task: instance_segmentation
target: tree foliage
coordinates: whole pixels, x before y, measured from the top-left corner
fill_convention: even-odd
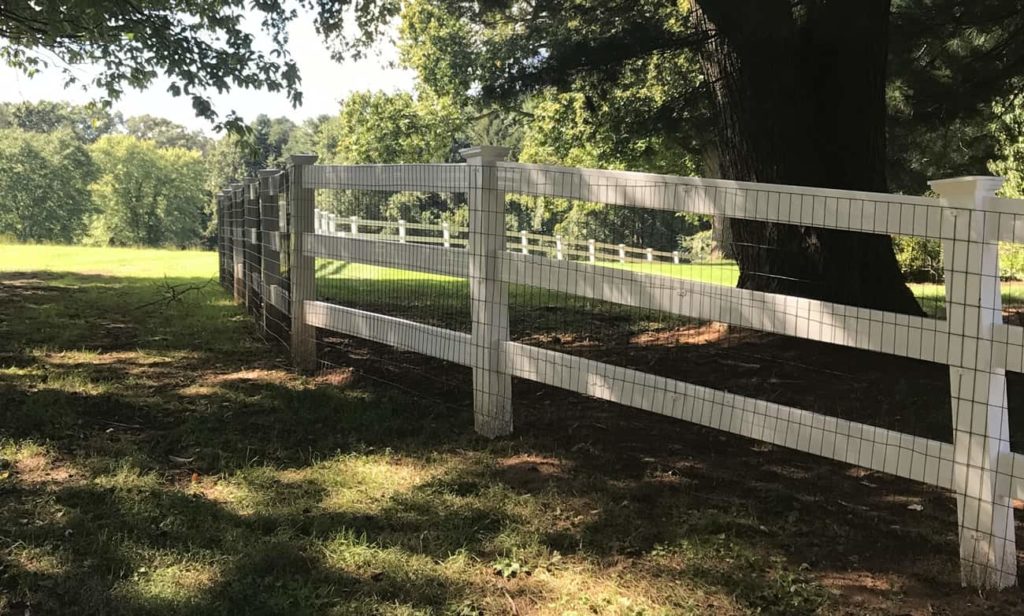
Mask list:
[[[995,110],[997,117],[992,127],[992,133],[997,142],[996,151],[996,158],[991,165],[992,172],[1005,177],[1006,181],[1002,191],[1007,197],[1024,198],[1024,90],[996,104]]]
[[[91,206],[88,187],[96,172],[87,150],[69,130],[65,129],[46,133],[32,132],[14,128],[0,129],[0,196],[0,235],[10,236],[19,241],[55,242],[68,243],[79,240],[86,230]]]
[[[110,113],[96,106],[87,105],[81,106],[52,101],[40,101],[38,102],[0,103],[0,128],[17,128],[38,133],[50,133],[67,130],[80,142],[88,144],[93,142],[101,136],[118,131],[123,123],[119,113]]]
[[[442,162],[448,159],[465,120],[465,112],[450,99],[436,97],[429,93],[422,93],[418,98],[408,93],[356,92],[343,101],[339,115],[324,123],[323,156],[327,162],[346,163],[409,163]]]
[[[92,241],[113,245],[186,246],[195,244],[207,223],[204,215],[207,199],[201,183],[203,167],[200,152],[178,148],[158,148],[153,142],[126,135],[111,135],[100,138],[90,150],[99,170],[98,178],[90,187],[97,211],[91,230]]]
[[[145,114],[145,115],[129,117],[124,123],[126,133],[139,139],[153,141],[157,147],[166,148],[181,148],[205,152],[209,146],[210,140],[199,131],[191,131],[183,126],[165,118]]]
[[[7,0],[0,4],[0,37],[6,38],[0,56],[7,64],[29,75],[50,67],[61,71],[69,85],[81,80],[73,66],[93,63],[100,69],[91,84],[103,92],[103,105],[119,99],[127,88],[146,89],[160,74],[168,77],[170,94],[189,98],[196,115],[232,132],[246,132],[243,120],[232,113],[222,117],[212,105],[209,93],[243,89],[261,89],[284,93],[295,106],[301,102],[300,73],[288,49],[288,26],[302,11],[315,14],[315,29],[329,41],[335,57],[352,50],[355,54],[381,36],[399,9],[399,0],[360,2],[353,0],[207,0],[62,0],[39,2],[32,0]],[[351,23],[353,16],[357,27],[353,37]]]

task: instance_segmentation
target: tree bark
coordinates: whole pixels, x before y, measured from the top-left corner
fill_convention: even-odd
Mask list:
[[[717,132],[720,173],[725,179],[886,192],[885,94],[890,0],[698,0],[694,18],[708,38],[700,56],[718,113]],[[739,287],[801,296],[839,303],[919,315],[924,313],[904,282],[888,236],[732,219],[733,251],[740,267]]]
[[[735,259],[736,257],[732,250],[734,243],[729,219],[722,215],[714,215],[712,222],[712,234],[711,259]],[[704,152],[704,159],[703,178],[721,178],[719,155],[716,146],[707,146]]]

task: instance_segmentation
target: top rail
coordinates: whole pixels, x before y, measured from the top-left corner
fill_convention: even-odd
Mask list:
[[[612,205],[644,208],[887,235],[902,235],[944,240],[978,240],[970,235],[981,228],[988,239],[1024,243],[1024,199],[987,198],[981,211],[954,206],[943,198],[667,175],[640,172],[564,167],[499,161],[497,187],[505,193],[560,198]],[[383,165],[313,165],[303,180],[303,188],[403,192],[468,192],[474,170],[464,164],[387,164]]]
[[[313,165],[308,175],[303,178],[303,188],[324,189],[343,189],[424,192],[465,192],[469,185],[469,174],[467,166],[463,164],[381,164],[379,165]]]
[[[500,162],[499,184],[508,193],[563,198],[607,204],[709,215],[891,235],[909,235],[951,240],[959,234],[955,220],[958,210],[968,214],[970,210],[955,208],[938,198],[869,192],[663,175],[636,172],[563,167]]]

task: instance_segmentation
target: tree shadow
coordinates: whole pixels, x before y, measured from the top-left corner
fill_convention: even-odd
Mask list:
[[[810,613],[825,603],[819,582],[834,572],[856,570],[900,587],[874,594],[920,594],[928,601],[940,597],[969,612],[957,584],[955,509],[947,493],[618,406],[527,383],[516,383],[516,436],[492,442],[473,435],[467,373],[438,362],[362,346],[369,361],[408,365],[401,391],[373,379],[376,369],[338,354],[335,364],[359,369],[349,377],[297,379],[282,360],[263,351],[255,330],[219,293],[165,310],[130,311],[131,298],[153,293],[153,285],[87,275],[80,284],[104,289],[102,296],[46,282],[34,300],[0,298],[0,314],[45,313],[0,346],[13,359],[0,374],[0,427],[8,440],[38,443],[81,474],[61,481],[27,481],[20,471],[0,484],[0,534],[6,541],[0,588],[42,612],[131,613],[371,613],[386,605],[428,611],[480,610],[490,596],[505,610],[504,590],[517,599],[517,589],[490,574],[493,560],[513,556],[536,568],[557,552],[601,576],[617,565],[658,583],[687,585],[736,601],[749,612]],[[332,503],[333,478],[312,473],[328,461],[369,456],[431,469],[433,473],[392,491],[382,490],[354,503]],[[62,345],[39,351],[33,344],[50,339],[38,326],[64,328]],[[231,337],[209,333],[206,319],[218,326],[234,321]],[[1018,594],[978,604],[982,609],[1009,604]],[[472,563],[459,569],[443,565],[462,553]],[[409,389],[438,394],[430,403],[409,395]],[[170,572],[140,571],[163,561]],[[219,494],[225,483],[245,494]],[[182,328],[180,319],[193,319],[197,329]],[[908,503],[922,504],[923,512],[908,512]]]

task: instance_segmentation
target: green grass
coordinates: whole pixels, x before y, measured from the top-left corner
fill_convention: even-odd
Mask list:
[[[634,413],[595,419],[569,413],[577,405],[531,408],[534,398],[517,400],[517,412],[547,419],[518,429],[516,437],[490,442],[473,435],[471,412],[463,401],[444,407],[339,372],[323,377],[299,377],[288,370],[281,351],[262,343],[253,324],[217,285],[202,286],[217,273],[213,253],[0,245],[0,614],[294,614],[773,614],[864,613],[863,596],[869,596],[874,613],[912,612],[920,598],[957,604],[955,527],[904,529],[906,509],[885,487],[867,490],[833,464],[774,455],[749,443]],[[914,570],[892,570],[892,541],[903,541],[929,554]],[[843,544],[854,559],[825,563],[818,546]],[[350,266],[331,275],[372,282],[381,272]],[[872,582],[850,594],[842,576],[848,566]],[[1017,600],[966,596],[972,606],[998,610]],[[953,519],[939,499],[916,519]],[[170,301],[166,285],[188,285],[199,289]],[[413,275],[409,284],[451,285],[451,280]],[[846,484],[853,493],[823,498],[820,490]],[[712,441],[721,457],[694,453]],[[851,505],[873,513],[851,518]]]
[[[581,471],[563,491],[541,486],[530,492],[504,478],[505,460],[552,448],[542,440],[488,443],[473,435],[468,408],[431,408],[388,391],[299,377],[284,369],[280,356],[257,339],[254,328],[218,286],[202,286],[217,273],[213,253],[41,246],[0,246],[0,585],[0,613],[85,614],[504,614],[513,603],[534,613],[660,614],[701,611],[695,606],[714,605],[731,614],[791,604],[808,613],[827,599],[826,591],[762,546],[754,548],[708,535],[708,546],[675,543],[676,531],[653,533],[665,543],[650,557],[648,538],[630,548],[634,514],[620,505],[630,490]],[[739,553],[756,572],[726,589],[712,575],[726,565],[712,558],[724,549]],[[619,550],[640,556],[638,566],[611,568]],[[168,303],[167,284],[203,287]],[[644,571],[644,557],[670,561],[662,573]],[[678,557],[699,566],[692,575],[678,575]],[[507,579],[495,572],[504,568],[522,572]],[[695,511],[696,503],[678,503],[679,512]],[[552,536],[557,519],[570,524]],[[568,467],[571,461],[552,456],[554,463]],[[623,546],[607,551],[611,539]]]
[[[183,251],[152,249],[45,245],[22,245],[0,244],[0,271],[47,271],[149,279],[166,277],[208,279],[216,276],[217,256],[215,252],[194,250]]]
[[[676,264],[664,262],[629,262],[625,263],[613,262],[598,262],[598,265],[618,269],[624,269],[648,274],[674,277],[691,280],[729,286],[735,286],[739,278],[739,270],[735,262],[729,261],[718,261],[703,263],[686,263]]]
[[[367,308],[383,310],[397,298],[414,298],[406,306],[407,310],[395,316],[418,317],[434,324],[463,329],[468,321],[468,284],[462,279],[389,268],[332,261],[318,262],[318,282],[321,295]],[[738,266],[730,260],[717,262],[676,264],[661,262],[597,262],[599,266],[735,287],[739,277]],[[636,314],[635,309],[618,309],[609,304],[561,296],[538,289],[512,285],[510,299],[513,305],[525,310],[522,317],[534,323],[544,315],[528,307],[539,305],[559,305],[586,311]],[[910,288],[927,314],[941,318],[945,317],[945,289],[942,283],[910,283]],[[1006,281],[1001,283],[1003,306],[1016,311],[1024,306],[1024,282]],[[666,324],[673,320],[667,315],[647,315]],[[575,320],[585,324],[585,316]]]
[[[468,332],[470,328],[469,282],[465,279],[373,266],[324,260],[317,263],[317,284],[319,296],[361,309],[414,320],[437,326]],[[510,288],[510,323],[514,337],[537,334],[571,332],[582,337],[612,333],[635,333],[653,328],[662,328],[690,322],[687,318],[513,284]]]

